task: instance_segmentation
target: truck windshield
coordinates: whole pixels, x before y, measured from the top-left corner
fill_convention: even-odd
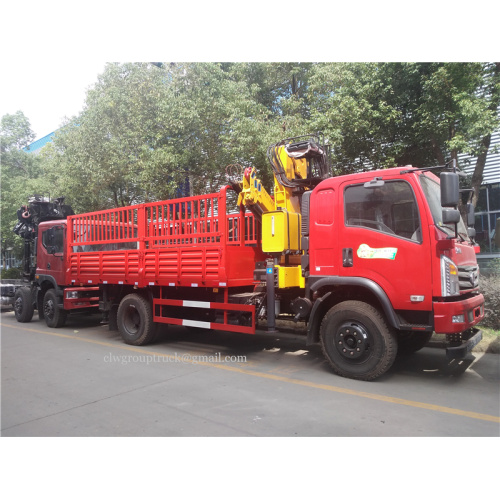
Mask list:
[[[425,175],[421,175],[420,179],[422,187],[433,217],[435,225],[449,236],[455,236],[455,229],[453,225],[445,225],[442,221],[442,212],[440,188],[438,183]],[[468,239],[466,227],[461,217],[457,227],[457,231],[464,239]]]

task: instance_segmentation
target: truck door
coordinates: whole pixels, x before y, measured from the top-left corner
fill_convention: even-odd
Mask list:
[[[339,247],[344,257],[351,256],[351,260],[344,258],[341,265],[341,274],[345,276],[356,276],[365,277],[376,282],[383,288],[396,310],[432,310],[431,258],[428,225],[425,212],[419,209],[418,199],[422,203],[420,196],[416,196],[411,184],[405,180],[398,179],[357,184],[345,183],[340,187],[343,193],[343,226],[339,232]]]
[[[41,229],[38,246],[37,257],[37,274],[41,274],[53,276],[57,284],[61,285],[65,284],[64,261],[64,240],[65,226],[60,225]]]
[[[318,187],[312,195],[310,219],[311,221],[311,247],[310,251],[311,263],[311,275],[329,276],[338,275],[340,270],[338,268],[340,260],[337,250],[338,249],[337,232],[339,221],[339,215],[335,212],[337,191],[333,186],[327,184],[326,186]]]

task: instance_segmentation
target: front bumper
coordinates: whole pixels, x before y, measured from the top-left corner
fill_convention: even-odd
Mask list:
[[[450,302],[433,302],[434,318],[434,331],[438,334],[451,334],[464,332],[472,328],[484,318],[484,298],[482,294],[467,299]],[[454,323],[453,318],[459,319]]]
[[[446,355],[448,359],[463,359],[473,348],[476,345],[482,340],[482,331],[475,328],[463,335],[462,336],[462,342],[460,345],[447,347],[446,350]]]

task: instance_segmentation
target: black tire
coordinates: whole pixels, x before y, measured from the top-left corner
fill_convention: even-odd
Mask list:
[[[423,348],[428,343],[432,336],[432,332],[411,332],[398,332],[398,355],[409,355],[414,353]]]
[[[30,322],[33,316],[34,312],[34,306],[32,301],[32,297],[31,290],[27,287],[21,287],[16,290],[14,298],[14,308],[15,316],[17,321],[23,323]]]
[[[58,300],[57,295],[54,289],[48,289],[43,298],[43,313],[45,321],[48,327],[54,328],[58,328],[63,327],[65,323],[67,318],[67,312],[58,306],[59,301]]]
[[[125,343],[138,346],[145,345],[152,342],[155,338],[156,330],[153,320],[152,308],[148,301],[143,297],[137,294],[129,294],[123,298],[119,306],[117,316],[118,329]]]
[[[332,307],[323,318],[320,331],[323,352],[335,373],[344,377],[366,381],[375,379],[382,375],[392,366],[397,354],[397,338],[393,329],[388,325],[380,312],[370,305],[357,301],[346,301]]]

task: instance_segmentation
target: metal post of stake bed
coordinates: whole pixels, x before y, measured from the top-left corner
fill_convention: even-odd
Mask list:
[[[274,270],[274,263],[269,261],[268,260],[266,267],[266,277],[267,299],[267,330],[270,334],[276,332],[275,323],[275,293]]]

